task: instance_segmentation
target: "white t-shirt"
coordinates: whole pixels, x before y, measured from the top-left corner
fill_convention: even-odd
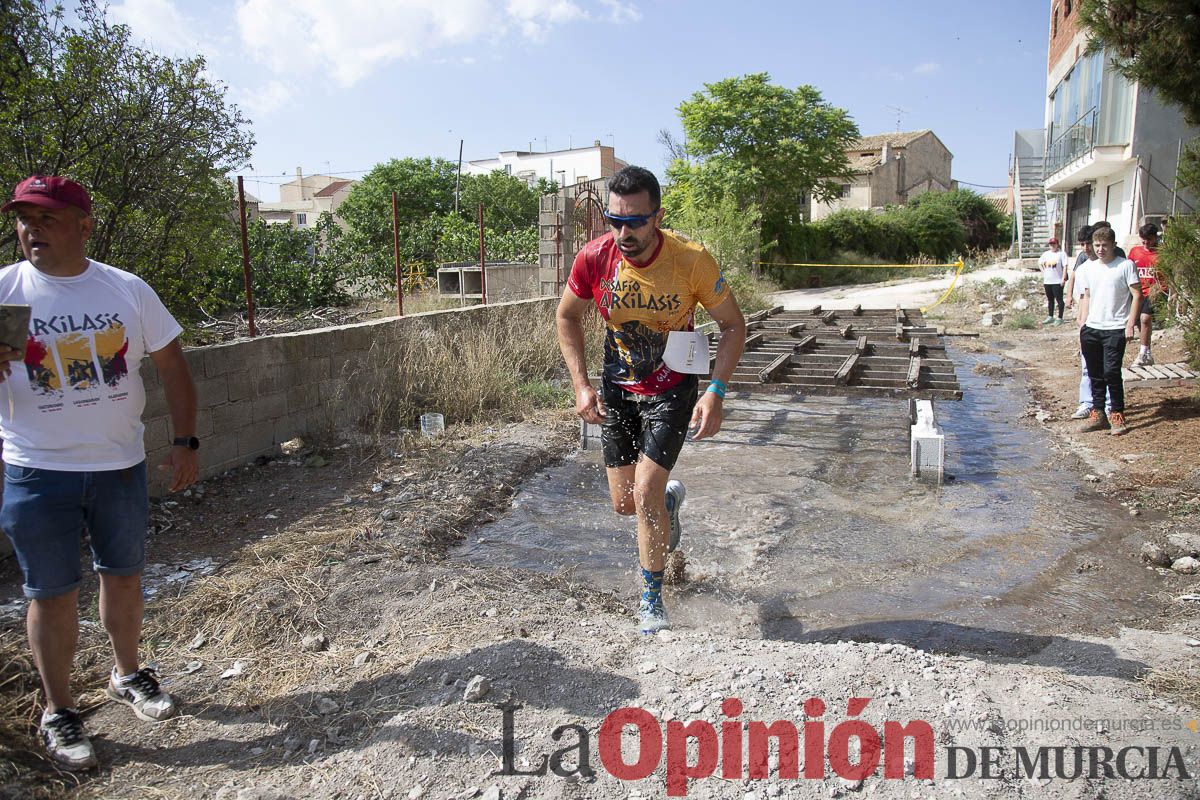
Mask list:
[[[1062,284],[1064,275],[1067,265],[1067,256],[1061,251],[1046,250],[1039,259],[1039,265],[1042,270],[1044,284]]]
[[[1080,280],[1084,266],[1088,264],[1093,263],[1096,259],[1087,259],[1085,253],[1081,253],[1074,268],[1074,273],[1075,279],[1072,290],[1073,297],[1077,300],[1081,299],[1086,285]]]
[[[1077,271],[1076,290],[1081,294],[1085,288],[1089,295],[1088,315],[1084,325],[1099,330],[1115,330],[1124,329],[1128,323],[1132,302],[1130,285],[1141,289],[1136,267],[1130,259],[1115,258],[1107,263],[1097,260],[1090,260]]]
[[[0,387],[0,434],[4,438],[3,456],[6,464],[65,471],[95,471],[125,469],[145,459],[141,416],[146,399],[139,369],[144,355],[167,346],[183,331],[153,290],[138,276],[92,260],[80,276],[64,278],[45,275],[26,260],[0,270],[0,303],[31,305],[32,314],[24,364],[14,363],[11,375]]]

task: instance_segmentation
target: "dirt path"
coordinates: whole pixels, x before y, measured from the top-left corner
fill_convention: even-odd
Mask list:
[[[149,544],[157,570],[146,643],[181,702],[181,716],[151,729],[99,700],[99,676],[108,666],[93,620],[80,655],[88,717],[104,767],[77,782],[39,761],[29,727],[5,728],[11,760],[0,765],[0,797],[286,798],[655,798],[686,789],[688,797],[872,797],[1190,798],[1200,796],[1200,711],[1183,701],[1197,650],[1188,645],[1196,619],[1172,600],[1195,580],[1159,570],[1166,613],[1157,630],[1125,629],[1105,638],[1063,630],[1023,644],[1037,656],[939,654],[910,647],[900,632],[846,629],[843,642],[799,643],[750,638],[690,626],[652,639],[634,633],[630,598],[591,590],[569,570],[555,573],[451,563],[444,556],[469,528],[505,512],[518,486],[573,448],[575,426],[565,413],[493,429],[454,431],[444,443],[395,442],[382,449],[351,444],[297,452],[205,483],[204,490],[156,512],[163,529]],[[1013,409],[1014,424],[1035,425],[1093,465],[1096,490],[1115,494],[1179,527],[1196,518],[1171,511],[1198,494],[1193,457],[1178,456],[1178,441],[1195,441],[1200,418],[1179,395],[1140,395],[1130,437],[1084,440],[1066,431],[1073,366],[1069,330],[1000,330],[982,331],[976,347],[1004,354],[1011,369],[1027,368],[1035,392],[1028,409]],[[801,762],[809,745],[828,753],[845,779],[827,764],[824,778],[786,778],[790,749],[762,753],[770,778],[736,770],[735,739],[756,765],[761,748],[751,722],[794,725]],[[32,714],[33,687],[18,622],[10,615],[0,634],[2,698],[10,720]],[[624,781],[606,717],[622,707],[627,721],[641,724],[647,777]],[[683,734],[671,721],[690,723],[692,773],[716,772],[679,785]],[[874,770],[870,730],[879,731],[902,778],[885,778],[883,762]],[[941,311],[948,326],[974,325],[974,307]],[[543,756],[564,750],[553,763],[564,776],[496,772],[536,772]],[[506,748],[501,703],[509,702],[514,735]],[[0,604],[14,596],[15,576],[7,565]],[[624,763],[638,762],[637,739],[626,734]],[[865,756],[869,775],[860,781],[847,766]],[[887,723],[910,724],[906,753],[895,754],[905,738]],[[1152,769],[1168,777],[1125,780],[1116,767],[1130,775]],[[791,727],[771,729],[789,740]]]

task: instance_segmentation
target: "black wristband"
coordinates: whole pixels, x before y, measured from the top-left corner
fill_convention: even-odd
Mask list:
[[[191,450],[198,450],[200,446],[200,442],[198,438],[194,436],[188,437],[175,437],[172,442],[172,446],[185,447]]]

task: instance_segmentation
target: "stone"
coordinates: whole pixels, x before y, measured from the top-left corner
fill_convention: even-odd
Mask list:
[[[1019,298],[1012,303],[1013,310],[1018,311],[1024,311],[1028,309],[1030,305],[1029,301],[1024,298]]]
[[[486,790],[483,794],[481,800],[501,800],[502,796],[501,791],[499,786],[493,785]]]
[[[365,651],[360,653],[354,658],[354,667],[361,667],[369,662],[374,660],[376,656],[372,651]]]
[[[688,712],[691,714],[699,714],[704,710],[705,706],[705,702],[702,700],[695,702],[688,707]]]
[[[316,710],[322,715],[327,715],[335,713],[340,709],[339,703],[327,697],[320,697],[316,704]]]
[[[1156,543],[1152,542],[1146,542],[1142,545],[1141,552],[1141,559],[1156,566],[1165,567],[1172,565],[1172,560],[1163,548]]]
[[[638,665],[638,671],[643,674],[649,674],[657,671],[658,665],[652,661],[645,661]]]
[[[1200,534],[1184,533],[1179,531],[1168,534],[1164,549],[1167,555],[1173,560],[1188,556],[1195,558],[1200,556]]]
[[[981,319],[979,324],[984,327],[990,327],[999,325],[1003,322],[1004,316],[1001,312],[992,311],[984,315]]]
[[[380,518],[385,521],[394,521],[400,517],[400,512],[393,508],[385,508],[380,514]]]
[[[1171,569],[1176,572],[1182,574],[1195,574],[1200,571],[1200,561],[1190,556],[1186,556],[1172,561]]]
[[[490,683],[484,676],[476,675],[468,682],[463,696],[465,701],[470,702],[476,702],[481,700],[488,695],[491,689]]]
[[[417,800],[425,795],[426,791],[426,787],[420,784],[416,784],[408,793],[407,796],[408,800]]]
[[[302,648],[305,652],[320,652],[328,650],[329,644],[328,638],[323,634],[312,634],[304,637],[301,644]]]

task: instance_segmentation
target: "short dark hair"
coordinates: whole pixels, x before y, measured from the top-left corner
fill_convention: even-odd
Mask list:
[[[1077,242],[1091,242],[1093,230],[1093,227],[1089,225],[1085,225],[1080,227],[1077,233]]]
[[[1139,236],[1143,238],[1148,238],[1156,236],[1159,234],[1159,227],[1153,223],[1148,223],[1143,225],[1139,229]]]
[[[624,196],[634,195],[644,191],[648,193],[651,205],[657,210],[661,204],[661,190],[659,182],[653,173],[642,167],[630,165],[623,168],[615,173],[609,181],[609,192]]]
[[[1094,226],[1093,235],[1093,241],[1097,239],[1104,240],[1109,242],[1115,244],[1116,238],[1115,232],[1110,225],[1098,226]]]
[[[1107,228],[1111,229],[1112,227],[1111,223],[1106,220],[1102,220],[1092,224],[1093,234],[1096,229],[1103,228]]]

